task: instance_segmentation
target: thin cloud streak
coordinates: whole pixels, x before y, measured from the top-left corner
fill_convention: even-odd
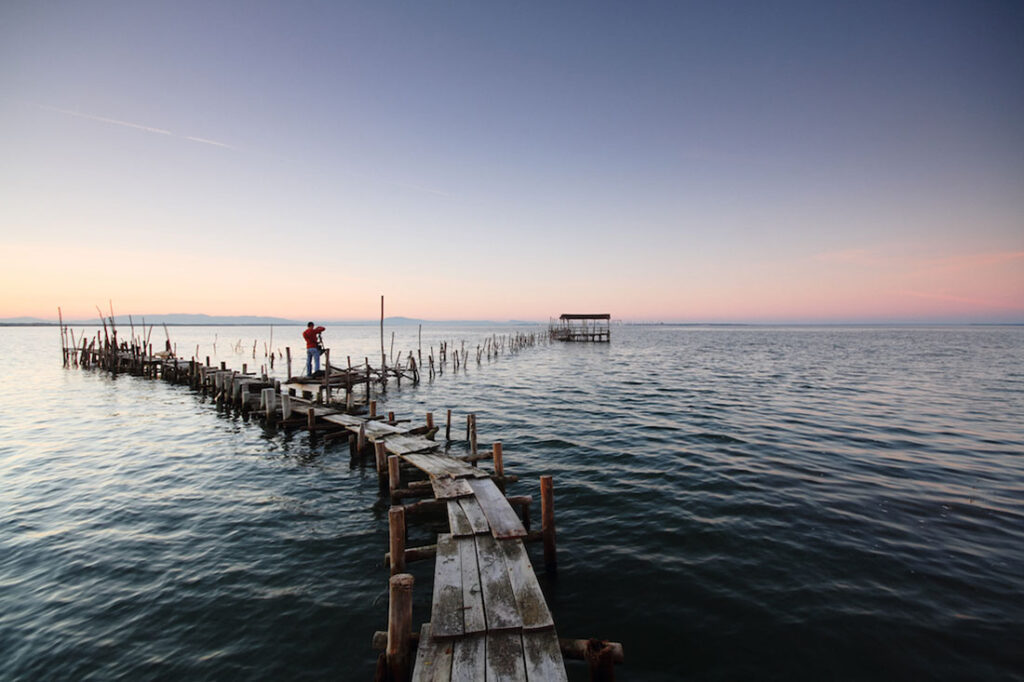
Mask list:
[[[39,108],[75,117],[122,126],[168,136],[174,136],[171,131],[119,120],[56,107],[49,105],[38,103],[30,103]]]
[[[184,140],[185,139],[195,142],[211,145],[228,149],[234,149],[233,147],[227,144],[212,140],[190,136],[185,136]]]
[[[165,136],[169,136],[232,150],[236,149],[228,144],[213,140],[191,136],[177,135],[171,131],[141,124],[70,110],[36,102],[27,102],[28,104],[41,109],[79,118],[135,129]]]

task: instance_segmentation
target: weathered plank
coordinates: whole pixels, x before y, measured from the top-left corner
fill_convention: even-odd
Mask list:
[[[463,613],[464,629],[467,634],[477,633],[486,631],[487,627],[484,608],[483,596],[478,566],[476,545],[473,537],[456,539],[461,565],[463,600]]]
[[[497,486],[489,479],[473,479],[468,482],[473,490],[491,529],[493,536],[498,539],[518,538],[525,537],[527,533],[519,518]]]
[[[369,420],[364,423],[367,438],[373,441],[390,436],[408,433],[409,429],[405,429],[378,421]]]
[[[406,461],[431,476],[448,474],[455,477],[488,477],[488,473],[453,458],[435,453],[422,453],[420,454],[411,454],[405,456]]]
[[[364,420],[354,416],[342,413],[338,413],[325,418],[325,420],[346,427],[353,427],[357,430]]]
[[[451,682],[478,682],[485,679],[486,637],[482,633],[474,636],[466,637],[453,641],[453,659],[451,673]]]
[[[402,456],[404,460],[431,476],[444,475],[451,472],[444,458],[433,454],[409,454]]]
[[[452,500],[447,503],[447,508],[451,535],[455,537],[472,536],[474,533],[473,529],[468,520],[458,501]]]
[[[526,680],[526,674],[521,635],[517,632],[489,632],[487,636],[485,674],[487,680]]]
[[[475,535],[477,560],[478,564],[488,631],[508,629],[521,629],[523,625],[509,577],[504,555],[497,546],[498,541],[489,535]]]
[[[463,600],[461,559],[456,542],[450,534],[438,534],[431,616],[432,628],[435,637],[450,637],[462,635],[465,631],[463,616]]]
[[[424,623],[421,628],[420,638],[411,680],[413,682],[448,682],[451,678],[453,655],[453,648],[451,642],[433,639],[431,635],[432,623]]]
[[[438,443],[434,442],[422,437],[406,435],[396,434],[385,438],[384,442],[388,451],[393,454],[402,455],[429,450],[438,446]]]
[[[567,681],[567,675],[556,632],[552,630],[533,632],[522,632],[522,639],[526,672],[526,679],[531,681],[558,682]]]
[[[468,497],[459,499],[459,504],[466,516],[469,524],[474,533],[490,533],[490,527],[487,519],[476,497]]]
[[[550,629],[554,627],[554,622],[522,541],[518,540],[501,540],[496,542],[499,550],[504,557],[509,579],[523,624],[524,630]]]
[[[465,479],[457,479],[441,476],[435,476],[430,479],[435,498],[438,499],[452,499],[462,497],[472,496],[474,492]]]

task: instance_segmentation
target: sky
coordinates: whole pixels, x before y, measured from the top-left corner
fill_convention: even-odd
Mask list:
[[[546,320],[563,312],[606,312],[623,321],[778,323],[869,322],[1024,322],[1024,4],[1017,2],[468,2],[48,2],[4,0],[0,13],[0,317],[87,318],[112,301],[117,314],[269,315],[297,319],[375,319],[384,294],[388,314],[430,319]]]

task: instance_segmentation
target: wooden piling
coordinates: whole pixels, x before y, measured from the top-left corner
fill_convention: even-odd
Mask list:
[[[503,456],[502,447],[502,443],[498,442],[493,444],[493,461],[494,471],[497,476],[504,476]]]
[[[269,421],[276,415],[276,394],[274,388],[266,388],[261,390],[261,394],[263,398],[266,419]]]
[[[398,574],[391,577],[389,583],[389,603],[387,647],[385,651],[386,664],[391,682],[406,682],[410,676],[412,620],[412,593],[414,578],[409,574]]]
[[[471,415],[471,423],[470,437],[471,455],[478,455],[477,434],[477,422],[476,415],[475,413]]]
[[[614,682],[615,677],[614,668],[617,653],[621,654],[621,644],[617,649],[609,642],[590,638],[587,642],[584,652],[584,657],[587,662],[591,682]]]
[[[544,556],[546,570],[552,573],[557,572],[556,543],[554,516],[554,501],[552,476],[548,475],[540,476],[542,529]]]
[[[395,575],[404,571],[406,566],[405,557],[405,547],[406,525],[404,509],[401,505],[391,506],[388,514],[390,539],[389,544],[391,561],[390,566],[391,575]]]
[[[445,437],[447,442],[451,440],[451,430],[452,412],[450,408],[447,411],[446,428]]]
[[[389,490],[394,491],[400,487],[400,458],[396,455],[391,455],[387,457],[388,470]]]
[[[311,406],[307,411],[307,427],[310,432],[315,431],[315,423],[316,419],[315,414],[315,409]]]
[[[387,456],[386,447],[383,441],[378,441],[374,444],[375,448],[375,458],[376,468],[378,476],[379,488],[381,492],[388,490],[388,483],[389,477]]]

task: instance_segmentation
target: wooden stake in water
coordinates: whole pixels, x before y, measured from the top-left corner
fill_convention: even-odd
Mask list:
[[[414,579],[412,575],[403,573],[392,576],[389,583],[389,606],[387,647],[385,651],[385,659],[391,680],[402,681],[409,679],[411,642],[412,612],[412,592]]]

